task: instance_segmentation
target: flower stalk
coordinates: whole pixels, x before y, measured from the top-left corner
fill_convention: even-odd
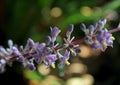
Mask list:
[[[59,62],[57,66],[63,66],[68,65],[70,64],[69,59],[70,59],[70,55],[76,56],[77,54],[81,52],[79,45],[83,43],[84,42],[91,46],[94,49],[100,48],[103,52],[107,49],[108,45],[109,46],[113,47],[113,40],[115,40],[115,39],[112,34],[112,33],[120,31],[120,25],[116,28],[108,31],[108,30],[104,28],[104,26],[106,23],[106,19],[102,19],[94,25],[91,25],[87,28],[85,24],[82,23],[81,26],[81,30],[85,33],[85,37],[81,39],[77,40],[74,40],[75,37],[71,35],[74,30],[74,25],[72,24],[70,24],[66,33],[66,37],[64,39],[63,37],[64,43],[63,45],[59,45],[56,41],[57,36],[59,35],[61,31],[59,28],[55,27],[50,27],[51,31],[50,35],[47,36],[45,42],[34,42],[30,37],[27,41],[27,44],[24,46],[21,45],[20,47],[15,45],[14,44],[12,40],[8,40],[8,48],[4,48],[3,46],[0,46],[0,71],[2,74],[5,70],[5,66],[8,65],[12,66],[12,64],[14,61],[21,62],[23,66],[28,68],[31,70],[35,70],[36,68],[35,64],[33,63],[35,62],[38,64],[44,63],[47,67],[51,67],[50,66],[54,68],[56,67],[56,61],[60,61]],[[63,53],[60,51],[64,51]]]

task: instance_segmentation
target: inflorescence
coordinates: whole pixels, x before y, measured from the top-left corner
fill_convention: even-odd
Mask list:
[[[35,70],[36,68],[35,63],[39,64],[43,63],[48,67],[52,66],[54,69],[56,65],[56,61],[58,61],[59,62],[57,66],[64,66],[65,64],[68,65],[70,64],[68,60],[69,60],[70,56],[71,55],[75,56],[79,53],[81,52],[79,45],[82,43],[80,42],[75,43],[75,41],[73,41],[75,37],[73,36],[72,38],[71,35],[72,34],[74,27],[72,23],[68,28],[67,33],[66,31],[66,36],[64,39],[64,43],[63,45],[59,45],[59,44],[56,40],[57,36],[59,35],[61,31],[59,28],[55,27],[54,28],[50,27],[51,31],[50,35],[46,37],[46,38],[45,42],[34,42],[30,37],[27,41],[27,44],[24,46],[21,45],[19,48],[15,43],[14,45],[12,40],[8,40],[8,48],[4,48],[3,46],[0,46],[0,71],[1,73],[5,71],[6,64],[7,65],[12,66],[12,63],[15,61],[22,63],[23,67],[27,67],[31,70]],[[120,27],[114,29],[109,31],[105,28],[104,27],[105,23],[106,25],[106,19],[102,19],[97,23],[93,25],[90,25],[87,29],[85,25],[85,24],[82,23],[80,27],[81,27],[81,29],[85,34],[84,41],[93,48],[95,49],[99,48],[103,51],[105,51],[108,46],[114,47],[113,46],[113,40],[115,39],[112,35],[112,33],[120,30]]]

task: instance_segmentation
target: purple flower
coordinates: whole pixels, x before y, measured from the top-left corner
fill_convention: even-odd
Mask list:
[[[81,25],[82,29],[85,33],[86,37],[85,38],[86,43],[87,43],[93,48],[98,49],[96,48],[101,48],[102,51],[105,51],[107,47],[107,46],[111,46],[112,47],[113,46],[113,42],[114,38],[111,33],[109,33],[107,29],[104,29],[104,25],[106,24],[106,19],[103,19],[101,20],[97,23],[94,25],[90,25],[88,29],[85,28],[87,27],[83,24]]]
[[[32,59],[26,59],[22,64],[24,68],[27,67],[31,70],[36,70],[36,68],[34,64],[34,58],[30,58]]]
[[[27,41],[27,43],[25,47],[26,52],[27,51],[33,48],[35,44],[35,43],[30,37]]]
[[[49,45],[51,46],[53,45],[50,45],[52,41],[50,36],[47,36],[46,39],[46,43],[49,47]]]
[[[46,46],[46,44],[44,43],[39,43],[41,44],[36,44],[35,49],[40,52],[42,52],[42,51]]]
[[[9,54],[4,47],[0,46],[0,53],[5,56],[9,55]]]
[[[103,30],[102,30],[101,34],[96,35],[96,38],[99,43],[100,43],[100,48],[103,50],[101,51],[105,51],[108,45],[109,46],[113,47],[113,42],[114,38],[111,33],[109,33],[107,29]]]
[[[85,33],[86,29],[86,25],[83,23],[81,23],[80,27],[82,31],[84,31]]]
[[[33,61],[35,59],[31,58],[33,59],[29,59],[28,63],[27,61],[27,66],[28,66],[30,70],[36,70],[36,68]]]
[[[33,63],[29,63],[28,66],[29,69],[32,70],[36,70],[36,68],[34,64]]]
[[[76,56],[77,53],[80,52],[80,48],[79,50],[78,47],[80,45],[76,44],[76,46],[73,42],[73,41],[75,37],[73,36],[71,39],[71,35],[72,33],[74,28],[73,24],[70,24],[66,33],[66,38],[64,38],[65,44],[64,43],[64,48],[68,48],[70,52],[71,52],[73,56]]]
[[[46,46],[46,44],[44,43],[39,43],[41,44],[37,44],[36,43],[35,48],[36,53],[33,55],[32,55],[35,59],[35,61],[39,64],[43,63],[42,62],[43,50]]]
[[[70,63],[68,61],[70,57],[70,52],[66,50],[64,54],[64,56],[59,53],[58,54],[58,55],[60,59],[60,64],[58,65],[63,66],[66,64],[69,65]]]
[[[74,26],[73,24],[70,24],[66,33],[67,38],[69,38],[70,40],[71,34],[73,32]]]
[[[34,55],[32,56],[34,57],[36,62],[39,64],[43,63],[41,62],[43,61],[48,67],[54,63],[55,63],[55,62],[57,59],[56,54],[53,54],[50,47],[46,47],[46,44],[45,43],[41,43],[37,45],[36,48],[36,52],[38,52]]]
[[[34,57],[36,62],[38,63],[36,64],[41,64],[42,62],[42,54],[38,52],[32,56]]]
[[[59,43],[56,42],[56,39],[59,34],[61,31],[59,28],[55,27],[54,28],[50,27],[51,31],[51,35],[46,37],[46,41],[42,43],[37,42],[36,44],[30,37],[27,41],[27,44],[24,46],[21,45],[19,48],[17,45],[14,45],[12,40],[8,40],[8,47],[7,49],[2,46],[0,46],[0,72],[4,72],[6,64],[7,65],[12,65],[12,64],[14,61],[21,62],[24,66],[29,68],[31,70],[35,70],[36,68],[34,62],[35,62],[38,64],[44,63],[47,67],[53,66],[51,67],[55,68],[55,62],[58,60],[60,60],[59,66],[65,66],[65,64],[69,65],[70,64],[68,61],[70,57],[70,53],[71,54],[75,56],[76,56],[76,54],[81,52],[81,50],[79,48],[79,44],[82,42],[80,40],[74,42],[75,41],[73,41],[75,37],[74,36],[72,37],[71,35],[73,31],[74,27],[74,25],[72,24],[70,24],[66,33],[66,37],[64,39],[64,45],[60,46]],[[104,28],[104,26],[106,23],[106,19],[102,19],[97,23],[93,25],[90,25],[87,29],[84,23],[81,24],[81,28],[85,33],[85,38],[84,38],[87,44],[89,44],[91,47],[96,49],[99,48],[103,51],[105,51],[108,46],[114,47],[113,46],[113,42],[114,38],[111,33],[112,32],[118,31],[118,28],[111,32]],[[63,56],[62,53],[62,52],[63,52]],[[80,41],[80,43],[78,42]]]
[[[13,41],[12,40],[8,40],[8,44],[9,48],[12,48],[13,46]]]
[[[49,68],[50,64],[54,69],[56,67],[54,66],[53,66],[55,62],[57,59],[56,54],[49,54],[50,55],[46,55],[44,58],[44,62]]]
[[[16,47],[12,47],[11,51],[12,49],[12,54],[11,55],[16,58],[16,60],[20,61],[21,62],[22,62],[26,59],[24,57]]]
[[[51,28],[51,38],[53,42],[57,39],[56,38],[61,31],[62,30],[60,30],[56,27],[52,28],[51,26],[50,30]]]
[[[0,59],[0,73],[3,73],[5,71],[6,61],[4,59]]]
[[[12,55],[15,56],[19,56],[20,54],[19,50],[15,47],[12,47],[11,51],[12,49]]]

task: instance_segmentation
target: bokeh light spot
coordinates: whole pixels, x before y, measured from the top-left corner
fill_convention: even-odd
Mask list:
[[[81,52],[79,54],[80,57],[85,58],[89,58],[93,56],[98,56],[101,52],[100,48],[96,49],[91,48],[90,46],[84,45],[80,45]]]
[[[89,7],[85,6],[80,9],[81,13],[85,16],[90,16],[92,12],[92,9]]]
[[[73,73],[77,73],[82,74],[87,72],[87,68],[84,64],[80,63],[72,63],[69,67],[67,72],[71,74]],[[73,71],[73,69],[74,69],[74,70]]]
[[[66,85],[93,85],[94,81],[94,79],[90,74],[86,74],[80,77],[77,77],[71,78],[67,80]]]
[[[38,66],[38,72],[43,75],[48,75],[50,73],[51,69],[46,67],[46,65],[42,64]]]
[[[107,10],[106,13],[106,18],[109,20],[117,20],[118,18],[118,13],[115,11],[111,10]]]
[[[30,80],[29,83],[29,85],[40,85],[40,82],[37,80]]]
[[[62,9],[58,7],[54,7],[53,9],[52,7],[50,14],[51,16],[56,18],[61,16],[62,14]]]
[[[59,78],[53,75],[49,75],[44,79],[45,80],[41,82],[41,85],[61,85]]]

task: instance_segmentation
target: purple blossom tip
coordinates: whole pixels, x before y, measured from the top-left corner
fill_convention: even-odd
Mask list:
[[[81,23],[80,28],[83,29],[81,30],[85,32],[86,28],[86,25],[83,23]]]
[[[49,36],[47,36],[46,39],[46,44],[49,45],[51,41],[51,37]]]
[[[89,26],[89,31],[91,35],[94,33],[95,27],[92,25]]]
[[[12,40],[8,40],[8,45],[11,49],[13,45],[13,41]]]
[[[70,39],[71,35],[72,31],[73,33],[74,25],[72,24],[70,24],[66,33],[67,38]]]
[[[0,52],[5,55],[8,55],[8,53],[4,47],[0,46]]]
[[[81,52],[80,48],[76,48],[75,51],[76,53],[80,53]]]
[[[105,25],[107,21],[106,18],[104,18],[100,20],[103,24],[104,25]]]
[[[74,25],[72,24],[70,24],[68,28],[68,31],[66,31],[72,33],[74,28]]]
[[[42,51],[42,49],[47,45],[45,43],[41,43],[37,45],[36,48],[37,50]]]
[[[65,60],[68,60],[70,56],[70,51],[67,51],[66,49],[64,56]]]
[[[53,62],[54,64],[57,59],[56,54],[48,54],[50,55],[46,55],[44,61],[44,62],[49,68],[50,64],[51,66]]]
[[[55,27],[54,28],[50,28],[51,30],[51,38],[53,42],[57,39],[56,38],[61,31],[59,28]]]
[[[12,55],[17,56],[19,56],[20,53],[16,47],[12,47]]]
[[[70,51],[68,51],[66,50],[64,54],[64,56],[59,53],[58,52],[60,60],[60,64],[58,65],[63,66],[66,64],[69,65],[70,63],[68,61],[70,57]]]
[[[34,56],[33,54],[33,57],[37,63],[37,64],[41,64],[42,62],[42,54],[38,52],[38,54],[37,52]]]
[[[88,44],[93,48],[98,49],[96,48],[101,48],[102,51],[105,51],[107,47],[107,46],[111,46],[112,48],[114,37],[112,37],[112,34],[108,32],[108,30],[104,28],[104,26],[106,23],[106,19],[103,19],[101,20],[97,23],[95,24],[97,25],[90,25],[89,29],[85,29],[82,31],[84,31],[86,36],[85,39]]]
[[[51,28],[51,36],[53,37],[57,37],[58,35],[58,34],[62,31],[58,29],[60,28],[55,27],[53,28]]]
[[[27,42],[30,47],[32,47],[36,44],[34,42],[30,37]]]
[[[30,70],[36,70],[36,68],[33,63],[30,63],[28,66]]]
[[[0,59],[0,73],[3,73],[5,70],[6,61],[4,59]]]

